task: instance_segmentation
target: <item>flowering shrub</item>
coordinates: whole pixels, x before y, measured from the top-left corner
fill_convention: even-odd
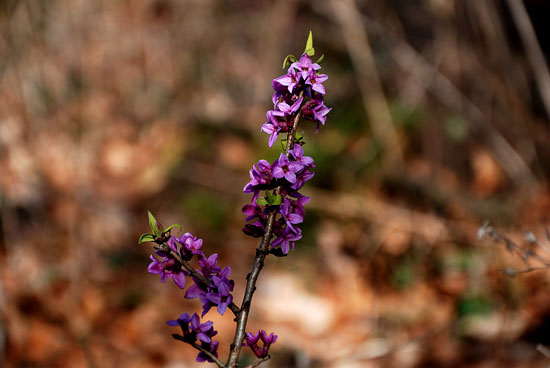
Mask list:
[[[276,335],[260,329],[255,335],[245,331],[256,282],[267,255],[285,256],[294,249],[296,242],[303,236],[300,227],[305,215],[304,207],[310,199],[299,192],[306,182],[313,177],[314,159],[305,155],[302,147],[305,143],[302,136],[296,132],[300,119],[316,122],[316,132],[326,121],[326,115],[332,110],[324,105],[325,88],[323,84],[329,77],[319,73],[322,56],[316,63],[311,60],[314,53],[311,31],[305,49],[299,60],[290,54],[284,61],[283,68],[288,67],[286,74],[273,80],[273,109],[266,112],[267,121],[260,129],[269,135],[268,144],[272,148],[281,133],[287,135],[281,142],[283,151],[273,163],[261,159],[250,171],[250,181],[244,186],[244,192],[252,194],[251,203],[243,206],[242,211],[246,216],[243,233],[261,239],[251,271],[248,275],[243,301],[240,306],[235,305],[231,294],[235,284],[230,278],[231,268],[227,266],[223,268],[217,264],[218,254],[207,256],[202,250],[202,240],[187,232],[180,237],[170,234],[173,228],[182,228],[178,225],[172,225],[165,229],[158,222],[152,214],[148,213],[151,232],[141,236],[138,243],[153,242],[155,255],[150,256],[149,273],[160,275],[162,283],[171,278],[179,288],[186,289],[188,276],[194,282],[186,290],[185,297],[191,299],[197,298],[202,304],[202,318],[214,307],[222,316],[229,308],[234,315],[237,327],[226,364],[218,359],[218,342],[211,340],[218,332],[214,330],[212,321],[201,323],[198,315],[182,314],[178,319],[166,322],[170,326],[180,326],[183,335],[173,334],[174,338],[191,345],[199,351],[196,360],[200,362],[213,362],[219,367],[238,367],[238,360],[242,346],[248,346],[258,359],[251,367],[258,365],[269,358],[269,348],[277,339]],[[190,265],[194,258],[199,267]]]

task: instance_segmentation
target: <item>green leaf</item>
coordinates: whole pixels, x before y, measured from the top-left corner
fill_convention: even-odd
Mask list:
[[[297,62],[298,61],[296,57],[293,55],[290,54],[286,56],[283,62],[283,64],[282,68],[285,69],[287,68],[287,64],[289,67],[293,62]]]
[[[268,203],[271,204],[273,200],[273,195],[270,193],[272,192],[266,191],[266,198]]]
[[[311,30],[310,29],[309,35],[307,40],[306,45],[304,52],[310,56],[312,56],[314,55],[315,51],[313,47],[313,38]]]
[[[157,221],[156,219],[150,211],[148,211],[148,218],[149,224],[151,231],[155,234],[157,226]]]
[[[282,202],[282,196],[280,194],[276,194],[278,195],[272,197],[271,205],[280,205]]]
[[[172,224],[174,225],[171,225],[165,229],[164,230],[163,232],[166,233],[172,229],[177,227],[181,232],[182,228],[181,225],[177,224]]]
[[[151,212],[148,211],[148,215],[149,223],[152,233],[156,236],[159,237],[161,236],[163,232],[163,228],[162,226],[156,219]]]
[[[324,60],[325,56],[323,53],[316,62],[317,64],[321,64]]]
[[[261,206],[264,206],[268,204],[267,200],[265,198],[261,197],[256,200],[256,203]]]
[[[154,235],[149,233],[146,233],[141,235],[138,241],[138,244],[141,244],[145,242],[153,242],[155,238],[154,239]]]

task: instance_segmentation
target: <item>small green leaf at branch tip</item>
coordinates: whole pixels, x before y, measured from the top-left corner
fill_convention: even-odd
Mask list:
[[[157,237],[161,237],[161,236],[164,231],[163,227],[162,226],[156,219],[150,211],[148,211],[148,215],[149,223],[152,233]]]
[[[262,197],[263,198],[258,198],[256,201],[257,204],[261,206],[264,206],[268,204],[268,200],[267,202],[266,198]]]
[[[272,205],[280,205],[282,202],[282,196],[280,194],[276,194],[278,195],[272,197],[271,204]]]
[[[323,53],[316,62],[317,64],[321,64],[324,60],[325,59],[325,55]]]
[[[171,225],[165,229],[164,230],[163,232],[166,233],[170,231],[172,229],[177,227],[181,232],[182,228],[181,225],[177,224],[172,224],[174,225]]]
[[[313,45],[313,38],[312,33],[310,30],[309,34],[304,52],[305,53],[309,55],[310,57],[314,55],[315,53],[315,51]]]
[[[149,211],[148,212],[148,219],[150,228],[153,233],[155,232],[155,228],[157,227],[157,221],[153,214]]]
[[[138,241],[138,244],[141,244],[145,242],[154,242],[155,238],[153,234],[147,233],[141,235]]]
[[[298,61],[296,57],[294,55],[290,54],[286,56],[283,62],[283,63],[282,69],[285,69],[293,63]]]

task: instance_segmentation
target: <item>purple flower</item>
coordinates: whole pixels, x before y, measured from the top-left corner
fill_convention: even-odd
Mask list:
[[[293,93],[295,89],[299,82],[301,75],[298,75],[295,69],[289,68],[288,73],[275,79],[272,84],[275,91],[280,91],[279,85],[287,87],[289,92]]]
[[[195,312],[192,317],[187,313],[179,315],[181,316],[176,320],[167,321],[168,326],[180,326],[182,330],[183,335],[174,334],[173,337],[179,340],[191,343],[195,343],[197,339],[200,341],[202,347],[210,352],[217,357],[217,351],[219,342],[213,342],[211,338],[219,333],[213,329],[213,321],[208,321],[200,325],[200,319]],[[200,352],[196,358],[197,362],[212,361],[206,354]]]
[[[278,178],[285,178],[289,182],[293,184],[296,182],[296,173],[302,170],[303,166],[299,163],[290,160],[281,152],[279,159],[274,163],[273,168],[273,177]]]
[[[184,313],[176,320],[167,321],[168,326],[180,326],[182,330],[183,337],[186,341],[193,342],[198,338],[201,342],[210,343],[213,341],[210,339],[218,333],[213,328],[213,321],[208,321],[200,325],[200,319],[195,312],[191,317],[188,313]]]
[[[289,228],[286,228],[284,232],[275,239],[270,245],[275,248],[280,247],[283,253],[284,254],[288,254],[289,251],[294,249],[294,242],[302,238],[301,231],[300,229],[295,229],[299,231],[296,233]]]
[[[216,265],[217,257],[217,253],[208,258],[204,257],[198,262],[201,267],[201,274],[211,280],[211,285],[206,285],[199,280],[193,278],[195,283],[187,289],[185,296],[187,299],[197,298],[202,302],[203,306],[202,317],[213,307],[216,306],[219,313],[223,315],[228,307],[232,302],[232,297],[231,293],[234,287],[234,281],[227,279],[231,272],[231,268],[227,265],[223,270]]]
[[[213,276],[212,280],[217,290],[211,292],[206,295],[208,301],[217,306],[218,314],[223,315],[227,308],[232,302],[232,298],[231,291],[233,291],[234,285],[234,281],[227,278],[231,272],[230,266],[226,266],[224,270],[217,276]]]
[[[243,230],[246,234],[255,237],[259,237],[263,236],[266,222],[268,214],[258,205],[255,203],[243,206],[242,211],[247,216],[245,222],[254,221],[250,223],[246,224]]]
[[[306,83],[310,85],[311,85],[312,89],[313,90],[324,95],[325,93],[326,95],[326,90],[323,84],[322,83],[326,81],[329,77],[325,74],[317,74],[314,72],[310,74]]]
[[[291,188],[297,191],[301,189],[305,183],[309,180],[314,176],[314,172],[310,171],[308,167],[306,169],[300,172],[297,176],[296,182],[291,186]]]
[[[278,337],[272,333],[268,336],[264,330],[260,330],[255,334],[248,332],[244,342],[243,341],[243,346],[249,346],[257,358],[263,358],[267,356],[271,344],[275,343]],[[262,341],[262,347],[258,346],[259,339]]]
[[[319,128],[319,124],[324,125],[326,121],[326,116],[332,109],[324,105],[323,99],[321,95],[316,95],[310,100],[305,103],[302,111],[302,115],[305,119],[313,121],[317,123],[317,127],[316,132],[317,132]]]
[[[284,116],[293,116],[296,114],[300,107],[304,97],[300,97],[291,105],[285,102],[278,102],[276,103],[276,107],[279,111],[284,113]]]
[[[161,282],[164,283],[166,279],[171,278],[179,288],[184,289],[186,284],[186,277],[189,273],[183,270],[180,263],[173,258],[169,254],[156,250],[155,254],[163,258],[159,261],[154,255],[150,255],[151,262],[148,266],[147,271],[152,274],[161,274]],[[168,242],[171,249],[176,252],[178,251],[172,236]]]
[[[313,73],[322,68],[319,64],[313,63],[311,59],[307,53],[304,53],[300,58],[298,62],[295,62],[291,64],[290,68],[294,69],[300,74],[303,79],[307,81],[309,76]]]
[[[284,132],[288,132],[292,127],[294,123],[294,118],[301,106],[303,98],[299,98],[290,105],[287,102],[275,100],[275,104],[276,110],[271,110],[266,113],[267,122],[264,123],[261,130],[270,135],[268,146],[272,147],[279,133]]]
[[[216,357],[218,357],[217,348],[218,350],[219,343],[220,342],[216,341],[210,344],[202,343],[201,344],[202,347],[206,349]],[[203,362],[207,361],[211,363],[215,361],[202,352],[199,352],[199,353],[196,358],[197,363],[198,362]]]
[[[263,220],[266,216],[264,212],[260,206],[258,204],[254,203],[255,204],[248,204],[244,206],[243,205],[242,212],[247,216],[245,220],[247,222],[259,218]]]
[[[311,157],[307,156],[303,156],[304,152],[302,146],[298,144],[294,145],[294,149],[290,151],[290,153],[296,162],[302,165],[302,167],[308,166],[310,167],[314,167],[314,161]]]
[[[295,207],[291,203],[289,199],[285,198],[282,204],[279,209],[279,211],[283,217],[286,223],[288,228],[295,232],[299,231],[293,227],[294,224],[298,224],[303,222],[303,217],[306,211],[303,211],[303,207],[299,205]]]
[[[258,196],[260,190],[269,188],[272,178],[272,168],[270,164],[265,160],[260,160],[249,172],[250,177],[251,179],[244,188],[243,191],[246,193],[254,193],[252,203],[254,203]]]
[[[203,240],[187,232],[188,233],[186,233],[180,237],[179,242],[182,243],[184,248],[194,254],[198,254],[202,253],[198,250],[202,247]]]
[[[221,271],[221,267],[216,265],[218,255],[215,253],[208,257],[208,258],[204,255],[200,258],[198,262],[200,267],[201,267],[201,271],[202,275],[208,278],[213,274],[217,274]]]
[[[179,238],[175,236],[171,236],[167,243],[171,249],[180,254],[183,260],[188,261],[195,255],[202,254],[202,251],[198,250],[202,247],[202,240],[193,235],[189,233],[186,233]],[[178,244],[179,246],[179,253],[178,250]]]
[[[269,147],[272,147],[279,134],[281,130],[281,126],[279,125],[279,121],[276,116],[284,117],[284,112],[271,110],[266,113],[267,122],[263,124],[261,130],[266,133],[271,135],[268,142]]]
[[[244,233],[253,237],[258,238],[263,237],[265,229],[265,227],[263,223],[259,221],[255,221],[255,222],[247,224],[246,223],[243,229]]]

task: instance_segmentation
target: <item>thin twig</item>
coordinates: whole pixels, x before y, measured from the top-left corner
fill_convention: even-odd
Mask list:
[[[508,267],[504,269],[504,273],[510,276],[516,276],[516,275],[530,272],[550,268],[550,261],[548,261],[538,254],[517,244],[506,236],[497,231],[486,221],[480,228],[478,231],[478,238],[480,239],[486,236],[490,237],[495,243],[503,243],[508,251],[518,256],[525,265],[526,268],[518,270],[514,268]],[[543,266],[533,266],[529,263],[530,259],[535,259],[540,262]]]
[[[216,356],[209,351],[204,348],[200,345],[194,342],[192,342],[187,340],[183,337],[179,335],[175,334],[171,335],[176,339],[186,343],[192,346],[213,360],[213,361],[218,367],[223,368],[224,368],[224,366],[223,362],[219,360]]]
[[[521,0],[507,0],[507,4],[525,49],[526,55],[534,74],[534,78],[539,90],[541,98],[547,115],[550,119],[550,74],[548,70],[544,55],[542,51],[525,6]]]
[[[550,358],[550,349],[545,346],[541,344],[538,344],[536,348],[537,350],[538,351],[542,353],[545,357]]]
[[[353,62],[362,96],[367,116],[374,135],[378,143],[383,147],[385,160],[383,167],[386,171],[393,171],[403,165],[403,156],[397,133],[392,119],[377,70],[367,33],[354,0],[331,0],[331,4],[339,24],[350,56]]]
[[[396,55],[394,59],[399,66],[405,70],[415,69],[419,76],[417,80],[447,107],[464,117],[472,131],[480,133],[490,148],[500,166],[513,181],[523,188],[530,189],[536,186],[536,179],[533,173],[521,156],[499,131],[492,126],[483,112],[471,99],[464,95],[456,85],[435,66],[430,63],[427,59],[404,40],[396,36],[393,36],[391,31],[366,15],[362,15],[362,19],[369,31],[373,31],[380,35],[387,40],[391,51]]]
[[[268,356],[265,357],[257,360],[251,364],[245,367],[246,368],[254,368],[258,366],[262,363],[270,359],[271,358],[269,354]]]

